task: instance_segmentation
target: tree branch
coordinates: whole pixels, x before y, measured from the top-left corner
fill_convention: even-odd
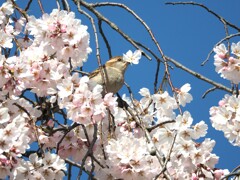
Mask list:
[[[196,77],[197,78],[202,80],[214,86],[218,89],[220,89],[230,93],[232,93],[232,90],[229,88],[225,86],[210,79],[190,69],[186,67],[177,61],[171,58],[166,56],[166,57],[168,61],[173,63],[176,67],[181,69]]]
[[[233,24],[229,22],[219,15],[207,7],[202,4],[194,2],[190,1],[192,2],[168,2],[164,4],[171,5],[191,5],[198,6],[206,10],[211,14],[213,15],[222,22],[224,22],[229,26],[237,30],[238,31],[240,31],[240,28]]]

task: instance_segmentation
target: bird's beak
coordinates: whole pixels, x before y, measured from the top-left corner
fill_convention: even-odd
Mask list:
[[[128,62],[125,63],[125,68],[127,68],[130,63]]]

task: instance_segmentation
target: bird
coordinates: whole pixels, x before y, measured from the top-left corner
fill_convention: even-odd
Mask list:
[[[125,78],[124,77],[125,72],[127,68],[130,63],[126,61],[123,60],[123,56],[115,56],[106,62],[105,65],[102,66],[102,68],[98,68],[89,74],[89,78],[94,82],[103,86],[105,85],[107,93],[110,92],[114,94],[118,92],[122,87],[124,83]],[[102,77],[101,69],[105,77],[105,82],[106,80],[105,84]]]

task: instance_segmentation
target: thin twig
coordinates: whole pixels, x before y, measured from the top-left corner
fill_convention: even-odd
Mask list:
[[[157,158],[161,166],[162,168],[164,164],[164,159],[165,159],[164,155],[158,151],[158,150],[154,144],[152,140],[151,136],[148,130],[142,125],[141,121],[138,116],[135,115],[135,113],[129,105],[124,101],[124,104],[127,111],[132,117],[135,121],[141,128],[144,131],[145,135],[146,138],[148,143],[151,144],[152,144],[152,150],[151,154],[154,154]],[[167,173],[169,172],[163,172],[165,178],[169,180],[171,179],[169,175]]]
[[[102,20],[98,20],[98,23],[99,31],[104,41],[108,51],[109,59],[112,58],[111,48],[107,39],[107,38],[104,33],[102,27]]]
[[[56,0],[57,8],[60,12],[61,8],[60,5],[59,0]]]
[[[165,121],[150,127],[145,128],[150,132],[155,129],[169,123],[173,123],[177,121],[174,120],[167,120],[169,121]]]
[[[216,17],[222,22],[224,22],[229,26],[237,30],[238,31],[240,31],[240,28],[233,24],[229,22],[219,15],[207,7],[202,4],[194,2],[190,1],[192,2],[168,2],[164,4],[171,5],[193,5],[198,6],[208,11],[208,12]]]
[[[79,164],[67,158],[65,160],[66,163],[72,164],[71,165],[76,167],[81,168],[81,164]],[[84,167],[83,170],[85,173],[89,175],[91,173],[89,172],[88,172]]]
[[[213,46],[215,47],[219,45],[224,42],[224,41],[229,40],[234,37],[236,36],[240,36],[240,32],[237,32],[239,33],[228,35],[230,36],[226,36],[226,37],[222,39]],[[203,66],[209,59],[213,52],[214,52],[212,49],[208,54],[206,59],[203,61],[201,65]]]
[[[89,76],[89,73],[83,71],[77,70],[72,70],[72,72],[76,72],[81,74],[84,75]]]
[[[166,56],[167,60],[173,63],[176,67],[181,69],[198,78],[199,79],[200,79],[214,86],[216,86],[217,89],[220,89],[230,93],[232,93],[232,90],[229,88],[225,86],[210,79],[190,69],[186,67],[177,61],[171,58]]]
[[[238,177],[238,179],[237,180],[239,179],[240,173],[240,171],[236,172],[232,172],[226,175],[222,178],[220,179],[222,180],[227,179],[228,180],[231,176],[235,176]]]
[[[119,3],[106,2],[102,2],[100,3],[96,3],[92,5],[93,7],[108,6],[117,6],[124,9],[134,16],[145,28],[149,34],[154,43],[157,45],[158,43],[155,37],[154,36],[153,32],[151,30],[144,20],[139,16],[131,9],[127,6],[123,4]]]
[[[78,7],[78,11],[82,14],[84,14],[88,19],[89,17],[90,22],[91,22],[94,33],[96,48],[96,55],[98,63],[98,67],[99,66],[102,79],[103,83],[103,87],[106,94],[107,93],[107,89],[105,85],[107,81],[104,71],[101,61],[99,49],[100,49],[98,41],[98,36],[94,20],[89,14],[81,9],[80,8],[80,4],[79,2],[81,1],[78,1],[77,5]]]
[[[41,0],[38,0],[38,2],[40,9],[42,13],[43,14],[44,14],[44,10],[42,5]]]
[[[88,156],[92,157],[93,155],[93,148],[96,142],[97,138],[97,124],[93,124],[94,126],[93,140],[92,141],[89,145],[89,147],[87,152],[83,158],[82,161],[81,167],[79,172],[77,178],[78,179],[80,180],[81,174],[82,176],[83,167],[86,161]],[[86,132],[85,131],[85,136],[87,137],[89,136],[86,136]],[[90,175],[91,177],[91,174]]]
[[[162,169],[158,175],[156,177],[155,175],[155,180],[157,180],[160,175],[164,173],[167,169],[167,164],[170,160],[171,155],[176,139],[177,135],[176,131],[172,141],[171,146],[170,148],[167,156]]]
[[[59,150],[60,144],[61,144],[63,140],[69,132],[80,125],[81,124],[74,123],[73,125],[67,128],[66,127],[66,132],[65,133],[59,141],[58,141],[56,149],[56,153],[57,155]]]
[[[68,170],[68,180],[71,180],[72,172],[72,164],[69,163]]]
[[[158,89],[157,86],[158,82],[158,78],[160,67],[160,61],[157,61],[157,66],[155,75],[154,88],[154,93],[156,93]]]
[[[63,9],[67,11],[68,12],[70,12],[70,7],[67,1],[68,0],[62,0]]]
[[[94,161],[93,160],[93,156],[91,156],[91,169],[90,174],[88,178],[90,180],[94,179],[93,178],[93,175],[95,167]]]
[[[11,0],[12,5],[13,3],[14,9],[15,7],[17,11],[18,10],[22,16],[26,19],[26,22],[28,22],[28,16],[25,10],[21,9],[15,2],[14,0]]]
[[[41,149],[42,154],[44,153],[43,149],[43,145],[41,143],[39,139],[39,135],[38,131],[37,126],[35,123],[35,122],[32,117],[30,113],[23,107],[17,103],[13,103],[13,105],[17,106],[18,108],[26,113],[30,120],[30,122],[34,130],[34,134],[37,140],[39,148]]]
[[[112,22],[104,16],[98,11],[93,7],[93,4],[90,4],[82,0],[80,0],[80,4],[96,15],[98,19],[103,21],[107,23],[110,27],[116,31],[129,42],[136,48],[141,50],[144,56],[146,56],[150,61],[151,57],[144,52],[132,39],[132,38],[123,32],[116,24]],[[76,3],[77,3],[77,0],[72,0]]]
[[[24,96],[24,92],[26,92],[25,90],[21,95],[20,97],[23,98],[29,102],[34,106],[38,105],[37,104],[37,103],[27,97]]]
[[[28,4],[27,5],[24,10],[24,11],[28,11],[28,9],[29,9],[32,2],[32,0],[29,0]]]
[[[213,87],[207,90],[202,96],[203,100],[205,98],[207,94],[215,90],[216,89],[217,89],[216,85],[215,87]]]
[[[135,110],[136,107],[134,102],[134,98],[133,93],[129,85],[125,82],[124,83],[127,88],[130,95],[130,98],[134,107],[135,111],[136,109]]]

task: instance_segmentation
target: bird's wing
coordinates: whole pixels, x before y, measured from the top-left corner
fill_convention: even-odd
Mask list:
[[[89,74],[89,78],[91,79],[92,78],[98,74],[100,73],[100,67],[98,68]],[[104,68],[105,68],[105,65],[101,66]]]

